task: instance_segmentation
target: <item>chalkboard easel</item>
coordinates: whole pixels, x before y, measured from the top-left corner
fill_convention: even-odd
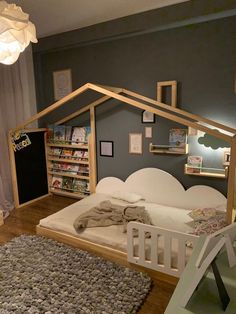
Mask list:
[[[46,129],[30,129],[28,130],[21,130],[14,133],[10,133],[9,138],[11,167],[12,171],[13,185],[13,191],[15,206],[17,208],[27,204],[30,202],[42,197],[48,195],[47,167],[45,149],[45,133]]]

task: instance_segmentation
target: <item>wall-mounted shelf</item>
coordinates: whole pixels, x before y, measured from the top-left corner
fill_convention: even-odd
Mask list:
[[[48,148],[49,147],[53,147],[68,148],[83,149],[88,149],[88,144],[81,143],[75,144],[66,144],[54,143],[51,142],[47,143]]]
[[[168,154],[179,155],[183,155],[188,153],[188,144],[184,144],[186,145],[183,147],[179,147],[167,145],[155,145],[151,143],[150,142],[149,151],[150,152],[158,154]]]
[[[47,143],[47,152],[48,184],[50,193],[58,194],[65,196],[70,196],[76,198],[82,198],[88,196],[90,193],[90,185],[91,181],[90,170],[91,170],[89,156],[89,148],[88,144],[82,143],[75,144],[57,143],[53,143],[49,142],[51,143]]]
[[[192,165],[190,166],[186,164],[185,165],[185,169],[184,173],[187,175],[200,176],[210,177],[226,179],[228,174],[228,169],[227,167],[224,169],[211,168],[201,167],[193,167]]]

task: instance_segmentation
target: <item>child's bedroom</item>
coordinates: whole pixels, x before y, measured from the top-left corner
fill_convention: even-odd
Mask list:
[[[236,40],[236,2],[232,0],[116,0],[80,1],[0,0],[0,251],[0,314],[16,313],[73,314],[146,314],[236,313]]]

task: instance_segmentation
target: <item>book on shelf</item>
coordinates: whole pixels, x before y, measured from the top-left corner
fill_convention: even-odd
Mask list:
[[[84,180],[76,179],[74,179],[73,186],[73,188],[74,192],[87,193],[89,193],[89,183]]]
[[[85,142],[88,143],[88,138],[91,132],[91,127],[90,126],[86,126],[85,129],[86,129]]]
[[[81,175],[88,176],[89,174],[89,167],[85,165],[80,165],[79,170],[79,174]]]
[[[65,159],[67,159],[71,158],[71,157],[73,153],[73,149],[63,148],[61,152],[61,157]]]
[[[89,158],[88,151],[84,151],[83,154],[82,160],[83,158],[83,160],[87,160]]]
[[[187,167],[186,169],[187,173],[199,173],[201,172],[202,164],[202,156],[188,156],[187,161]]]
[[[174,129],[170,129],[169,134],[169,145],[171,146],[169,149],[170,151],[175,152],[182,152],[184,153],[186,149],[187,139],[187,131],[189,130],[185,129],[176,128]]]
[[[50,170],[54,171],[58,171],[58,173],[61,169],[61,163],[55,162],[53,162],[52,165],[52,169]]]
[[[62,188],[62,179],[63,181],[62,177],[58,176],[53,176],[52,179],[52,187],[53,189],[57,189],[58,187],[58,189]]]
[[[60,163],[60,168],[61,172],[65,173],[70,174],[71,169],[71,165],[67,163]]]
[[[71,142],[72,130],[72,126],[67,125],[66,127],[65,125],[65,140],[66,144],[70,144]]]
[[[47,140],[50,144],[51,143],[54,141],[54,125],[51,124],[47,126]]]
[[[76,160],[77,158],[78,160],[83,158],[84,151],[80,150],[74,150],[72,157]]]
[[[74,179],[70,177],[63,177],[62,182],[62,189],[69,190],[73,190],[73,183]]]
[[[65,125],[55,125],[54,128],[54,143],[65,143]]]
[[[72,144],[87,143],[88,141],[88,137],[90,133],[90,127],[73,127],[72,129],[72,133],[71,140]]]
[[[70,173],[73,174],[77,175],[79,172],[79,165],[70,164],[70,168],[68,169],[70,169]]]
[[[53,148],[52,151],[53,156],[58,157],[61,155],[62,149],[60,148]]]

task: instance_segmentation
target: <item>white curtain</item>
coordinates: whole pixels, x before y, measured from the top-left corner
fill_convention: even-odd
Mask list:
[[[10,210],[14,207],[13,198],[11,176],[8,146],[8,131],[24,121],[36,113],[36,103],[34,77],[32,55],[31,47],[28,47],[21,55],[18,61],[12,65],[4,65],[0,64],[0,210],[2,210],[5,218],[9,215]]]

